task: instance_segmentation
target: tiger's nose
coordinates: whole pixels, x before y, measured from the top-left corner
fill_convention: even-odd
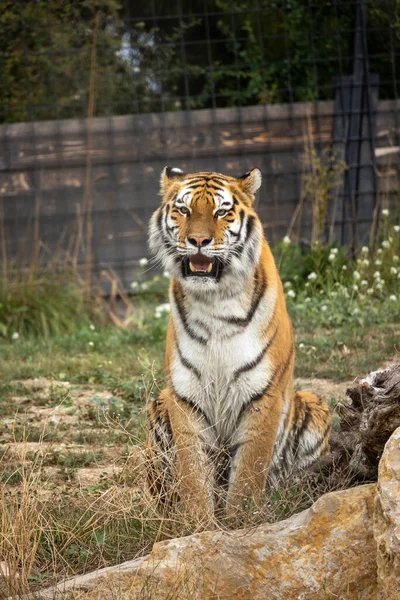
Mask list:
[[[192,237],[188,237],[188,242],[194,246],[199,248],[204,247],[211,243],[212,239],[213,238],[206,237],[190,236]]]

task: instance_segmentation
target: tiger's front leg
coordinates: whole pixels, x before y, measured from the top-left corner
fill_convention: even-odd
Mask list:
[[[175,393],[169,390],[163,390],[158,401],[164,409],[169,419],[174,447],[175,462],[173,466],[179,497],[186,515],[197,525],[206,526],[211,523],[214,517],[213,484],[213,474],[206,450],[206,435],[207,425],[202,414],[185,401],[178,398]]]
[[[234,438],[233,453],[227,498],[227,514],[229,518],[240,517],[242,512],[247,510],[249,501],[257,507],[261,504],[273,455],[276,437],[282,412],[282,400],[278,394],[265,396],[247,409],[243,417]]]

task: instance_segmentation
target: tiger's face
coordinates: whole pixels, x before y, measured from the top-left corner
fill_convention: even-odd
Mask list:
[[[253,208],[254,196],[261,184],[261,174],[258,169],[254,169],[242,177],[236,178],[215,173],[203,173],[185,174],[178,169],[166,167],[161,175],[161,194],[163,198],[161,206],[153,215],[150,225],[150,248],[168,271],[184,283],[186,287],[198,290],[216,290],[229,283],[235,278],[250,274],[252,268],[258,261],[261,249],[262,229],[261,224]]]

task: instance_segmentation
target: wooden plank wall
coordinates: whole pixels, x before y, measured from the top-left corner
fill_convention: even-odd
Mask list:
[[[165,165],[176,166],[186,171],[214,170],[238,176],[254,167],[260,167],[264,181],[258,201],[258,209],[269,240],[273,243],[285,235],[301,195],[301,175],[304,170],[304,150],[307,136],[311,136],[317,148],[329,145],[332,136],[333,102],[320,102],[238,108],[100,118],[93,119],[91,125],[85,120],[51,121],[6,125],[0,126],[0,192],[6,246],[8,259],[27,264],[31,259],[35,240],[40,239],[42,260],[48,260],[63,249],[76,255],[79,265],[85,262],[85,223],[82,219],[87,199],[92,201],[93,236],[92,241],[93,272],[98,274],[103,268],[113,270],[126,288],[135,277],[139,258],[147,255],[147,226],[149,218],[159,203],[158,190],[159,175]],[[400,131],[400,101],[379,101],[377,120],[377,151],[380,193],[398,202],[400,155],[398,143]],[[311,228],[311,207],[305,205],[291,234],[299,239],[309,239]]]

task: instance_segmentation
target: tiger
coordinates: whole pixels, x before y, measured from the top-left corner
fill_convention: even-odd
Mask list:
[[[309,467],[328,450],[331,419],[327,404],[314,393],[294,390],[295,345],[291,321],[287,311],[283,287],[273,256],[254,206],[256,193],[262,184],[262,174],[256,167],[239,178],[212,172],[185,173],[177,168],[165,167],[161,176],[161,204],[150,219],[149,246],[155,257],[170,274],[170,312],[166,338],[166,387],[149,406],[146,445],[149,484],[152,493],[166,498],[169,486],[189,517],[211,522],[221,502],[226,515],[233,517],[251,501],[260,504],[268,482],[284,477],[292,470]],[[214,493],[216,489],[224,490],[222,499]]]

